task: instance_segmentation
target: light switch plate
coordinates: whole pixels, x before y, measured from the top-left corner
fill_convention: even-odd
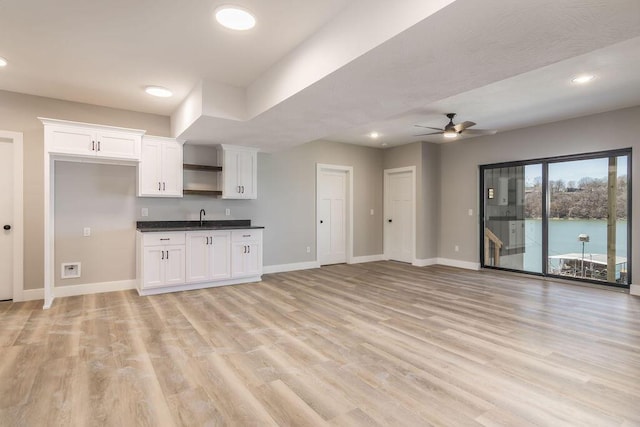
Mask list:
[[[230,209],[228,208],[225,209],[225,214],[226,216],[230,216]]]
[[[148,217],[148,208],[141,208],[141,216],[144,217]]]
[[[84,227],[83,232],[83,236],[86,237],[90,236],[91,235],[91,231],[90,227]]]

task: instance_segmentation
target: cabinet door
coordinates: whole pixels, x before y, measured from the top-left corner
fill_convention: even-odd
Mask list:
[[[257,167],[256,163],[257,159],[257,153],[249,151],[242,151],[237,153],[237,158],[238,170],[237,175],[238,184],[240,187],[240,198],[247,199],[255,199],[257,196]]]
[[[159,141],[145,139],[142,143],[141,156],[141,161],[138,167],[138,196],[156,196],[161,193],[161,174],[162,152],[162,147]]]
[[[244,257],[244,273],[249,276],[257,275],[261,274],[262,267],[261,252],[261,245],[256,242],[247,243],[247,252]]]
[[[238,180],[239,172],[239,157],[237,151],[228,150],[224,150],[223,177],[224,188],[223,189],[223,198],[227,198],[236,199],[240,198],[240,185]]]
[[[182,197],[183,193],[183,148],[181,144],[177,142],[165,142],[162,146],[162,172],[161,176],[162,186],[162,194],[166,196],[173,196]]]
[[[208,243],[210,240],[209,234],[204,232],[188,232],[186,240],[186,282],[190,283],[207,281],[210,277],[209,267],[210,263],[210,246]]]
[[[133,135],[121,132],[113,132],[101,131],[97,133],[97,155],[101,157],[120,159],[140,159],[140,151],[141,137],[138,135]]]
[[[49,138],[46,138],[49,142],[48,150],[53,153],[74,154],[85,156],[94,156],[96,152],[95,132],[93,130],[77,127],[51,126]]]
[[[230,232],[216,232],[211,234],[212,240],[212,244],[210,247],[211,255],[211,272],[210,276],[212,280],[216,280],[225,279],[231,277],[230,238]]]
[[[164,284],[167,286],[185,284],[185,246],[183,245],[164,246],[165,254],[165,269]]]
[[[246,275],[245,270],[245,257],[247,245],[245,242],[232,242],[231,247],[232,248],[231,255],[231,273],[232,277],[241,277]]]
[[[142,265],[143,276],[142,289],[151,288],[163,286],[164,282],[163,278],[164,276],[164,247],[160,246],[153,246],[149,247],[144,247]]]

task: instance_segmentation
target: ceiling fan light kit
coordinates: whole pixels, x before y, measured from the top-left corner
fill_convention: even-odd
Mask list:
[[[463,134],[470,135],[491,135],[496,133],[496,130],[484,130],[478,129],[472,130],[468,128],[476,125],[476,122],[467,121],[454,125],[453,120],[457,113],[449,113],[445,116],[450,120],[443,129],[433,127],[418,125],[414,126],[434,130],[437,132],[433,132],[424,134],[414,135],[415,136],[442,135],[446,138],[455,138],[459,135]]]

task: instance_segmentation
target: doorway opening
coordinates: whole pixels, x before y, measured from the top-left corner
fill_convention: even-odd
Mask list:
[[[23,162],[23,137],[22,133],[0,130],[0,300],[23,301]]]
[[[342,263],[351,263],[353,256],[353,168],[349,166],[322,164],[317,164],[316,195],[316,252],[319,265],[326,265]]]
[[[406,167],[384,170],[384,231],[383,242],[385,259],[394,260],[409,263],[413,263],[415,259],[416,235],[416,170],[415,166]]]

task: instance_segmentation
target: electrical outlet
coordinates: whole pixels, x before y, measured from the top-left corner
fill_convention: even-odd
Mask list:
[[[308,245],[306,248],[306,252],[309,253],[311,252],[311,249]]]
[[[468,215],[471,216],[473,216],[473,209],[469,209],[468,211]]]
[[[370,209],[370,215],[372,215],[373,217],[374,213],[374,209]]]
[[[90,236],[91,235],[91,231],[90,227],[84,227],[83,232],[83,236],[86,237]]]
[[[230,209],[228,208],[225,209],[225,214],[226,216],[230,216]]]
[[[459,247],[460,246],[456,245],[454,247],[455,252],[459,252]]]
[[[141,216],[144,217],[148,217],[148,208],[141,208]]]

